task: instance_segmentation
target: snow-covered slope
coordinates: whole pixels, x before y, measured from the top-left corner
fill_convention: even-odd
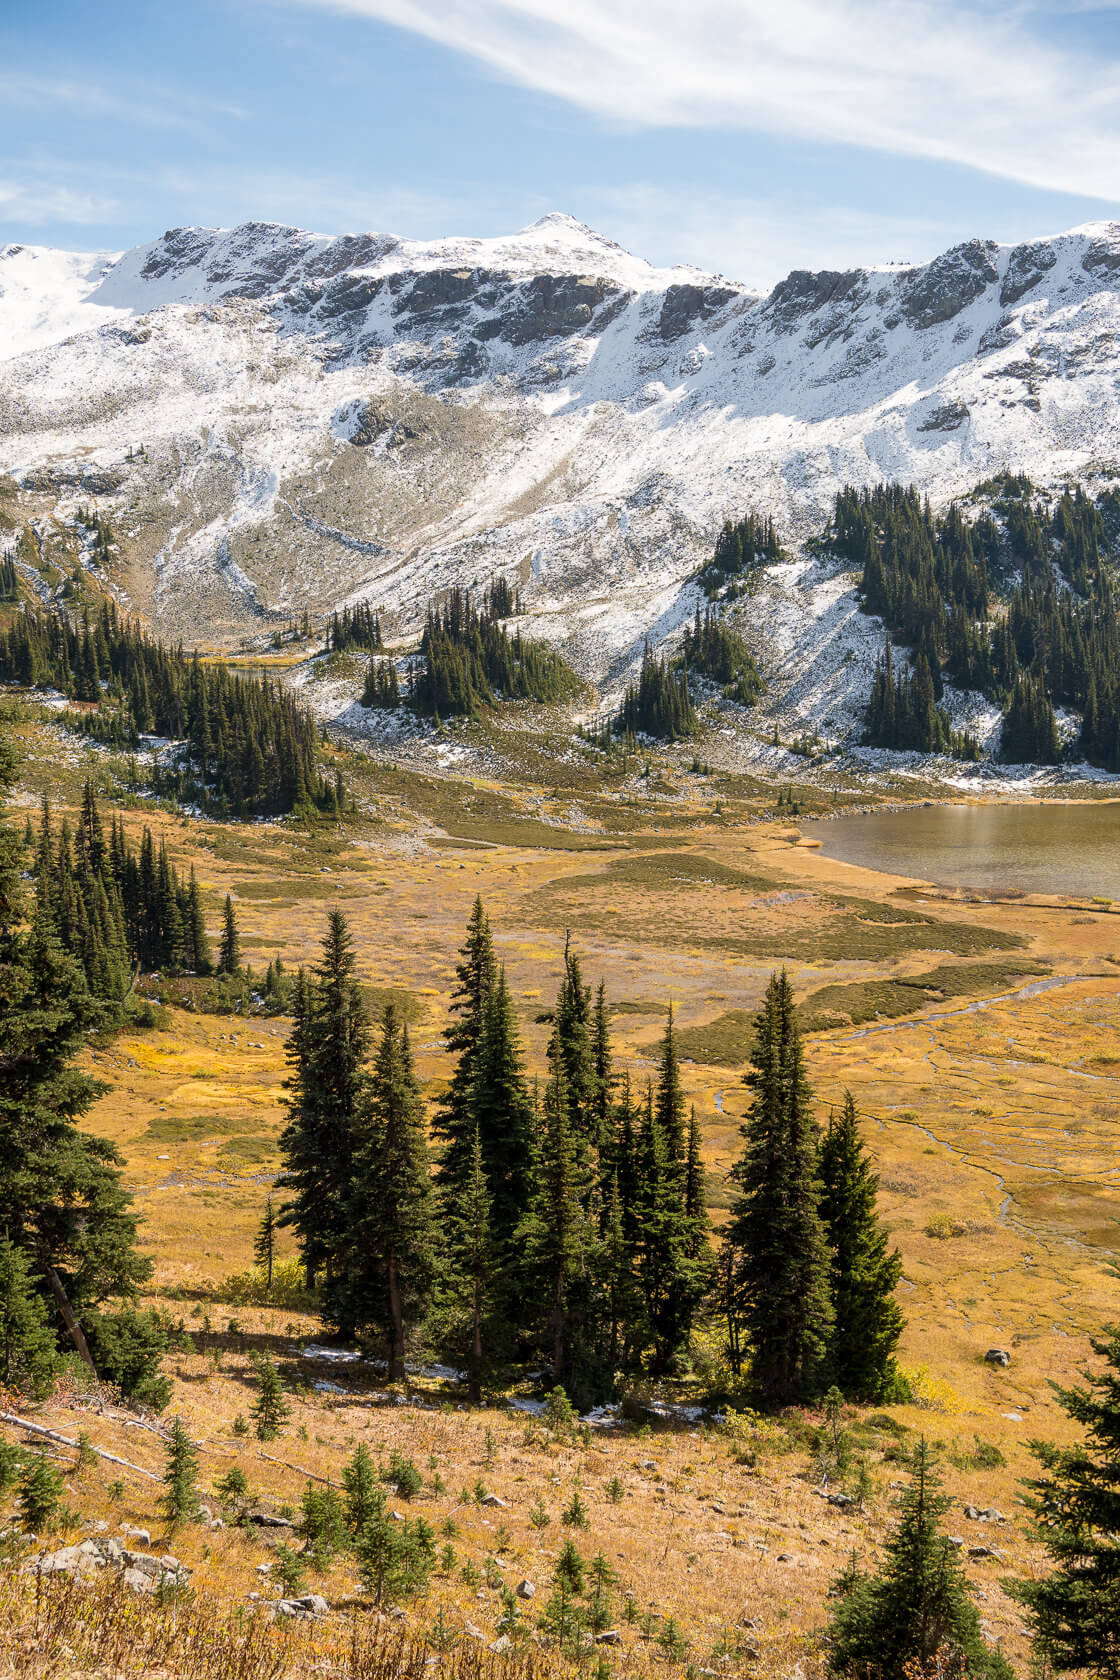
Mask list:
[[[1047,483],[1120,474],[1120,224],[1098,224],[1010,248],[975,239],[922,266],[789,275],[766,298],[694,269],[658,270],[565,216],[553,215],[509,238],[424,244],[373,234],[334,239],[264,223],[226,231],[180,228],[115,260],[9,247],[0,252],[0,465],[68,517],[79,501],[96,501],[125,538],[128,596],[166,631],[191,638],[233,634],[274,615],[368,597],[402,630],[415,622],[434,589],[504,570],[518,578],[538,632],[562,641],[589,673],[616,679],[645,635],[671,631],[692,608],[687,582],[726,516],[769,510],[793,540],[817,528],[839,483],[913,479],[940,502],[1005,467]],[[763,660],[808,722],[850,715],[867,680],[874,629],[861,630],[845,581],[802,563],[764,583],[750,615]]]

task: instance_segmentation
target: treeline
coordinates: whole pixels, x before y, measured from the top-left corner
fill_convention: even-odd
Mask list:
[[[639,1093],[615,1073],[605,987],[592,993],[569,946],[554,1010],[544,1090],[528,1080],[510,993],[479,899],[460,955],[448,1043],[456,1062],[431,1124],[439,1148],[433,1170],[406,1025],[390,1007],[376,1032],[363,1011],[352,942],[342,913],[332,912],[320,963],[296,982],[281,1186],[288,1196],[279,1218],[294,1229],[308,1275],[320,1281],[327,1319],[343,1334],[375,1333],[385,1339],[391,1381],[403,1378],[407,1342],[423,1336],[466,1367],[473,1399],[488,1376],[512,1362],[546,1360],[553,1379],[582,1404],[607,1397],[620,1370],[666,1372],[686,1357],[696,1319],[704,1311],[725,1312],[735,1360],[743,1363],[746,1325],[756,1392],[769,1403],[813,1397],[830,1381],[844,1382],[853,1396],[878,1396],[893,1383],[892,1354],[902,1322],[892,1297],[899,1270],[875,1215],[875,1188],[850,1107],[822,1141],[811,1117],[803,1073],[790,1083],[791,1059],[801,1055],[787,982],[775,980],[758,1026],[765,1057],[758,1060],[741,1206],[722,1265],[710,1241],[697,1117],[683,1097],[672,1013],[659,1049],[656,1077]],[[807,1312],[820,1345],[813,1357],[775,1374],[773,1347],[805,1335],[793,1322]],[[767,1295],[766,1273],[788,1285],[791,1264],[799,1267],[806,1299]],[[766,1229],[747,1207],[756,1190],[767,1199]]]
[[[117,1022],[135,970],[208,975],[213,966],[202,901],[193,869],[185,881],[169,860],[164,840],[156,845],[150,828],[145,826],[138,849],[131,844],[117,815],[113,814],[106,834],[92,786],[87,780],[76,827],[65,818],[56,830],[48,802],[43,802],[33,864],[36,918],[80,964],[91,994],[103,1007],[107,1025]]]
[[[756,569],[779,562],[787,557],[779,542],[773,519],[750,514],[738,521],[725,523],[717,540],[713,555],[696,573],[696,580],[709,599],[733,600],[745,592],[747,575]]]
[[[353,647],[373,652],[380,652],[384,646],[380,617],[366,604],[359,604],[352,608],[346,606],[341,614],[335,612],[329,621],[326,641],[327,651],[345,651]]]
[[[430,607],[421,642],[419,668],[414,671],[408,703],[417,711],[428,716],[477,715],[481,708],[500,699],[549,703],[569,698],[579,690],[578,679],[560,655],[539,642],[529,641],[518,632],[510,636],[501,621],[515,602],[506,580],[495,580],[478,610],[465,590],[453,589],[442,606]]]
[[[1049,512],[1026,478],[1007,476],[994,482],[996,519],[988,513],[969,523],[958,506],[936,516],[914,488],[887,484],[865,492],[846,488],[838,494],[828,535],[831,546],[860,571],[863,600],[911,650],[916,667],[923,658],[938,701],[945,675],[961,686],[980,690],[1005,712],[1004,757],[1052,764],[1059,753],[1054,706],[1067,706],[1083,714],[1079,748],[1094,765],[1120,770],[1120,625],[1112,560],[1117,535],[1104,516],[1114,510],[1107,496],[1094,503],[1080,488],[1063,494]],[[891,745],[889,713],[880,703],[868,721],[872,744]],[[1014,575],[1016,581],[1002,613],[993,613],[996,586]]]
[[[268,678],[249,678],[161,645],[106,603],[98,613],[74,621],[61,614],[34,609],[23,611],[0,637],[0,680],[29,687],[49,683],[74,700],[94,704],[81,726],[90,737],[123,750],[134,750],[146,733],[185,743],[177,762],[157,765],[153,778],[154,791],[214,812],[241,817],[280,815],[292,811],[337,813],[346,801],[339,778],[323,778],[317,766],[315,726],[310,714]]]

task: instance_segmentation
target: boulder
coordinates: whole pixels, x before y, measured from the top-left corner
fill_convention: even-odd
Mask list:
[[[985,1362],[992,1365],[1002,1367],[1008,1367],[1011,1362],[1011,1356],[1008,1351],[1000,1348],[990,1348],[985,1355]]]
[[[481,1501],[482,1506],[488,1507],[504,1509],[508,1508],[508,1502],[504,1500],[494,1493],[487,1493]]]
[[[517,1596],[521,1599],[527,1601],[532,1600],[536,1594],[536,1589],[534,1584],[528,1579],[523,1579],[518,1585],[516,1589]]]
[[[156,1585],[155,1577],[133,1567],[128,1567],[123,1571],[121,1579],[130,1590],[144,1594],[150,1594],[154,1593]]]
[[[595,1634],[595,1643],[600,1645],[619,1646],[622,1642],[622,1636],[619,1629],[607,1629]]]
[[[488,1645],[491,1653],[497,1655],[505,1655],[512,1649],[513,1643],[509,1635],[504,1633]]]
[[[311,1593],[287,1601],[317,1617],[327,1614],[329,1609],[328,1601],[321,1594]]]
[[[279,1529],[291,1529],[294,1525],[292,1521],[286,1518],[260,1511],[255,1511],[248,1514],[248,1521],[257,1527]]]

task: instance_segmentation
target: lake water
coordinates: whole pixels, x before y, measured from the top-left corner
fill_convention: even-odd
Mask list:
[[[956,887],[1002,888],[1120,900],[1120,803],[1039,804],[1035,805],[948,805],[859,814],[800,824],[804,836],[818,840],[825,856],[864,867]]]

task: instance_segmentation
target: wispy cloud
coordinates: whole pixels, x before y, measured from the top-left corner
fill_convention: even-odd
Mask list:
[[[0,216],[35,226],[60,223],[79,226],[101,223],[117,213],[120,204],[115,199],[99,193],[77,190],[60,183],[8,179],[0,175]]]
[[[1062,50],[1032,35],[1023,6],[998,0],[980,6],[930,0],[448,0],[296,0],[365,16],[414,31],[481,61],[501,75],[623,123],[753,129],[954,162],[1043,187],[1115,200],[1120,192],[1120,63]]]
[[[87,75],[51,74],[17,68],[0,69],[0,103],[10,108],[32,110],[40,114],[61,110],[83,117],[110,119],[114,122],[173,129],[204,130],[216,119],[235,120],[246,117],[244,109],[177,89],[146,83],[143,92],[133,87],[120,85],[109,87]]]

